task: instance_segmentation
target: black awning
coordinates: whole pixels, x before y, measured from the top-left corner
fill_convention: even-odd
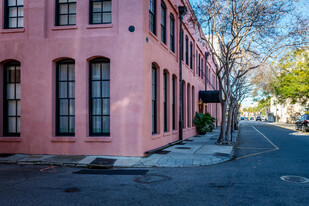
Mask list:
[[[218,103],[220,102],[219,95],[220,94],[219,90],[214,90],[216,91],[199,91],[199,99],[204,103]]]

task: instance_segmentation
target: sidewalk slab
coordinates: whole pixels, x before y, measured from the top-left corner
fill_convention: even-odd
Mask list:
[[[216,141],[219,137],[220,133],[220,128],[216,128],[214,131],[205,135],[199,135],[185,139],[182,143],[173,145],[164,149],[159,152],[150,155],[146,157],[128,157],[106,156],[96,156],[74,155],[27,155],[23,154],[7,155],[0,156],[0,163],[7,164],[33,164],[58,165],[80,167],[86,167],[91,168],[92,166],[96,167],[95,162],[99,162],[99,166],[104,166],[106,162],[110,163],[108,168],[112,167],[117,168],[126,168],[130,167],[135,168],[160,167],[195,167],[211,165],[231,160],[233,157],[234,149],[233,145],[226,146],[224,145],[215,145]],[[235,145],[239,131],[233,132],[233,144]]]

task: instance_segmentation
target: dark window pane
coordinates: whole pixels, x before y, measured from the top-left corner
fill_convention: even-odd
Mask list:
[[[75,131],[75,117],[70,117],[69,129],[69,133],[74,133]]]
[[[92,132],[95,133],[101,133],[101,128],[102,130],[101,125],[102,117],[100,116],[93,116],[92,119]]]
[[[16,117],[8,117],[8,132],[11,133],[17,133]]]
[[[67,82],[59,82],[59,92],[58,90],[59,94],[59,98],[67,98],[68,97],[67,94]]]
[[[102,100],[100,99],[93,99],[92,102],[92,115],[101,115],[102,113],[101,109],[102,107]]]
[[[59,102],[60,100],[59,107],[60,110],[59,111],[60,113],[58,114],[63,115],[69,115],[69,111],[68,109],[69,105],[67,104],[69,104],[69,100],[67,99],[60,99]]]
[[[92,84],[92,97],[95,97],[93,98],[97,97],[101,97],[100,92],[101,86],[100,81],[93,81]]]
[[[65,64],[63,64],[59,66],[59,80],[67,80],[67,65]]]
[[[109,133],[110,131],[110,117],[108,116],[103,116],[103,131],[101,132],[105,133]]]
[[[103,81],[102,84],[102,97],[110,97],[110,82],[108,81]]]
[[[69,115],[70,115],[74,116],[75,114],[75,99],[70,99],[72,100],[69,100],[70,105],[69,108]]]
[[[71,98],[75,98],[75,82],[70,82],[68,83],[69,85],[69,93],[68,97]]]
[[[9,83],[5,86],[7,86],[7,92],[6,90],[7,94],[7,98],[8,100],[11,99],[15,99],[15,84],[13,83]]]
[[[103,99],[103,115],[110,115],[110,100],[108,99]]]
[[[9,100],[8,103],[8,116],[16,116],[17,112],[16,111],[17,104],[16,106],[17,103],[16,100]]]
[[[68,133],[68,117],[60,117],[59,128],[59,132],[62,133]]]

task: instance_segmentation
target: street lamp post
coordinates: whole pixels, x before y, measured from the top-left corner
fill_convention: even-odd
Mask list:
[[[183,107],[183,94],[182,75],[182,62],[183,50],[183,46],[182,27],[182,22],[187,10],[185,6],[180,6],[178,7],[179,15],[179,21],[180,25],[179,34],[179,83],[180,91],[179,100],[180,98],[179,105],[179,140],[183,140],[183,113],[182,115]]]

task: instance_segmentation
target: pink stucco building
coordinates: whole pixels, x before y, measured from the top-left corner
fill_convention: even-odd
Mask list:
[[[214,71],[215,67],[211,53],[206,63],[205,54],[209,51],[206,43],[202,41],[196,26],[187,21],[190,15],[194,15],[187,0],[65,0],[0,0],[0,133],[0,153],[96,155],[142,156],[145,152],[179,140],[179,100],[180,92],[179,81],[180,77],[179,60],[181,54],[183,97],[183,139],[196,135],[196,130],[193,123],[194,113],[200,109],[203,113],[206,109],[199,104],[199,91],[205,90],[205,76],[210,80],[207,86],[210,90],[217,86]],[[179,11],[178,7],[185,5],[188,11],[182,23],[183,56],[179,48],[180,28]],[[220,121],[220,104],[209,104],[207,110]]]

